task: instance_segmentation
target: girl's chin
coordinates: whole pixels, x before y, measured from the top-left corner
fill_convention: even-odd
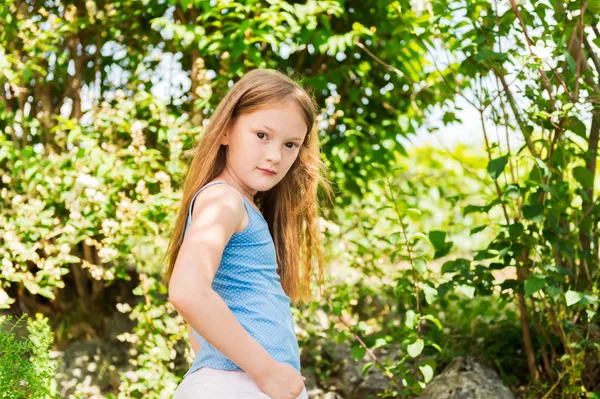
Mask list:
[[[255,180],[253,187],[255,190],[260,191],[262,192],[267,191],[274,187],[278,182],[278,179],[273,178],[276,176],[271,176],[263,175],[263,177],[264,178]]]

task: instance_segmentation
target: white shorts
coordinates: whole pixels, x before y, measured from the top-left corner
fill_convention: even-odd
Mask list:
[[[187,375],[184,379],[178,386],[174,394],[173,399],[271,399],[268,395],[263,392],[251,376],[244,371],[236,370],[223,370],[203,367]],[[309,399],[305,386],[297,399]]]

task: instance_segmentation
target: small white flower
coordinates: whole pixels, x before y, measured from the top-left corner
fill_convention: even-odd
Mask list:
[[[428,5],[429,1],[427,0],[410,0],[410,4],[411,8],[416,15],[419,16],[425,11]]]
[[[3,278],[10,278],[16,271],[16,270],[13,266],[12,262],[7,260],[8,259],[3,259],[2,264],[3,265],[2,270],[2,274]],[[0,304],[2,302],[1,298],[0,300]]]
[[[117,303],[116,306],[117,310],[122,313],[127,313],[131,311],[132,309],[130,305],[126,303]]]
[[[102,203],[106,202],[107,196],[103,193],[99,191],[96,191],[94,195],[92,197],[93,200],[98,203]]]
[[[138,120],[136,120],[131,124],[131,128],[130,129],[133,134],[142,134],[143,132],[143,130],[147,125],[149,123]]]
[[[102,221],[102,230],[105,235],[109,235],[111,232],[116,231],[116,230],[119,226],[119,225],[115,220],[111,219],[106,219]]]
[[[416,26],[414,26],[413,29],[416,35],[419,36],[425,32],[425,28],[420,27]]]
[[[118,256],[118,252],[116,249],[108,247],[102,247],[98,252],[99,257],[101,258],[103,262],[107,262],[117,257]]]
[[[159,181],[164,182],[169,182],[170,180],[170,178],[168,174],[163,171],[159,171],[155,174],[155,178]]]
[[[96,189],[100,187],[100,183],[98,179],[88,174],[82,174],[77,177],[76,182],[86,187],[92,188]]]
[[[103,268],[99,267],[95,265],[89,264],[89,270],[91,277],[95,279],[96,280],[101,280],[103,276]]]
[[[543,61],[551,61],[552,57],[553,50],[555,49],[555,45],[552,44],[548,46],[542,40],[538,40],[534,46],[531,46],[531,51],[534,55],[538,57]]]

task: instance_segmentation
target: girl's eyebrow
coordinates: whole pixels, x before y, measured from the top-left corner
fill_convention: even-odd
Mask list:
[[[262,124],[261,127],[274,133],[277,133],[274,129],[266,125]],[[301,137],[294,137],[290,139],[293,140],[303,141]]]

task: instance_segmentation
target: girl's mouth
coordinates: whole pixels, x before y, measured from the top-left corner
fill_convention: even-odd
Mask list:
[[[274,172],[264,169],[258,168],[259,170],[268,175],[273,175],[277,173],[275,172]]]

